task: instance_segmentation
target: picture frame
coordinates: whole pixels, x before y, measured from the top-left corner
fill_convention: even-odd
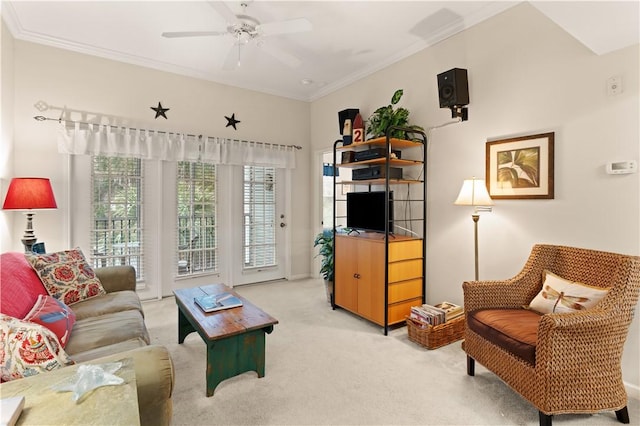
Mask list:
[[[486,145],[486,182],[489,195],[494,199],[554,199],[554,132],[545,133],[499,140],[488,141]]]

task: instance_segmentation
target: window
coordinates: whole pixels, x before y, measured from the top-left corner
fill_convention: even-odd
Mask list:
[[[256,268],[276,265],[276,236],[275,232],[276,218],[275,169],[271,167],[244,166],[244,227],[243,240],[244,268]]]
[[[178,255],[177,264],[177,270],[178,276],[184,276],[207,272],[213,272],[217,270],[216,190],[216,166],[211,164],[188,162],[178,162],[177,173],[177,251]]]
[[[92,219],[91,240],[92,252],[90,256],[94,267],[100,267],[118,265],[132,265],[136,270],[136,277],[139,281],[144,277],[143,262],[143,234],[142,211],[143,207],[142,184],[142,163],[140,159],[99,156],[93,156],[92,161]]]

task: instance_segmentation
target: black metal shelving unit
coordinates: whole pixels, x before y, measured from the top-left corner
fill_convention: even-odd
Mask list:
[[[338,226],[336,222],[337,216],[337,202],[345,200],[336,200],[336,189],[338,185],[352,184],[357,185],[368,185],[368,191],[371,191],[373,185],[384,185],[385,199],[385,221],[384,244],[385,248],[384,305],[384,334],[388,335],[389,325],[389,245],[390,239],[394,238],[394,231],[389,228],[390,217],[389,206],[391,186],[400,185],[421,185],[421,199],[406,199],[408,210],[413,213],[412,203],[421,203],[421,218],[413,219],[398,219],[394,218],[394,222],[409,222],[422,221],[422,303],[425,303],[426,283],[426,257],[427,183],[426,179],[427,171],[427,160],[426,156],[427,140],[426,134],[422,131],[404,127],[391,126],[387,131],[384,141],[386,156],[384,160],[385,174],[384,179],[377,179],[358,181],[336,182],[336,171],[338,167],[346,167],[337,162],[337,152],[343,150],[347,147],[372,146],[369,140],[359,144],[344,145],[342,139],[335,140],[333,147],[333,223],[334,253],[334,266],[337,253],[336,235]],[[403,131],[412,138],[404,140],[403,149],[422,147],[422,158],[418,160],[412,160],[400,161],[392,158],[393,138],[389,135],[395,131]],[[402,167],[414,167],[422,164],[422,179],[390,179],[390,171],[393,164]],[[337,275],[334,269],[334,288],[332,294],[331,305],[334,310],[337,306],[335,300]],[[350,164],[355,167],[369,167],[371,163],[366,161],[359,164]],[[407,187],[407,194],[412,193]]]

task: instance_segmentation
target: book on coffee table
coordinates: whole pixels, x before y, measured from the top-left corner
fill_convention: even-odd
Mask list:
[[[223,294],[199,296],[194,298],[195,303],[204,311],[208,313],[230,308],[239,307],[243,305],[242,301],[240,299],[229,293],[221,293]]]
[[[0,399],[0,424],[3,426],[11,426],[15,425],[22,411],[24,406],[25,400],[24,396],[14,397],[4,398]]]

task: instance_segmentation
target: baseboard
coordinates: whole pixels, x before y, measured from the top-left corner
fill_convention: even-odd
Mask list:
[[[311,275],[309,274],[299,274],[297,275],[293,275],[288,279],[291,280],[299,280],[304,279],[311,278]]]
[[[628,397],[633,398],[637,400],[640,400],[640,387],[638,386],[632,385],[626,382],[623,382],[625,386],[625,387]]]

